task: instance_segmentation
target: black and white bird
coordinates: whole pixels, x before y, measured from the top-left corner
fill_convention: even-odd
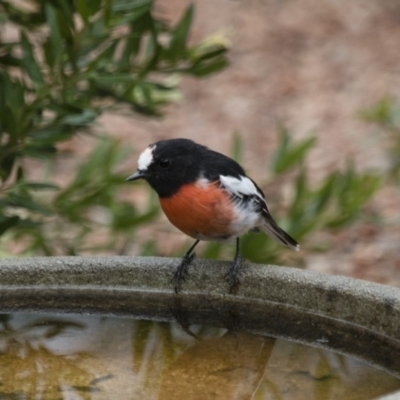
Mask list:
[[[177,268],[172,280],[175,292],[179,292],[181,282],[185,277],[189,265],[195,257],[194,249],[199,241],[223,241],[236,240],[236,254],[232,265],[228,272],[231,292],[235,290],[239,283],[240,271],[243,261],[239,253],[239,237],[250,231],[262,231],[279,243],[298,252],[299,246],[295,240],[278,226],[268,210],[264,194],[254,181],[247,177],[243,169],[237,162],[230,158],[187,139],[172,139],[159,141],[148,146],[141,154],[138,160],[138,170],[127,178],[128,182],[144,178],[158,194],[161,206],[169,221],[184,233],[197,240],[185,254]]]

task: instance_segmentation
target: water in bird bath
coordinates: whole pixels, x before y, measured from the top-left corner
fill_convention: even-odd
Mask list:
[[[294,342],[249,333],[230,331],[220,328],[195,325],[185,330],[180,324],[137,319],[80,315],[24,314],[1,314],[0,323],[0,398],[57,400],[62,399],[145,399],[204,400],[211,399],[226,400],[239,399],[320,400],[332,399],[351,400],[375,399],[383,395],[400,389],[400,380],[391,375],[352,358],[323,349],[310,347]]]

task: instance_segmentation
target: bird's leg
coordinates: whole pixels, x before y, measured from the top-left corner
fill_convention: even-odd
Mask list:
[[[236,251],[234,259],[232,264],[230,268],[225,276],[228,280],[230,284],[230,288],[229,292],[232,293],[236,293],[239,285],[240,283],[240,279],[239,279],[241,274],[243,262],[243,258],[240,256],[239,251],[239,238],[236,238]]]
[[[178,294],[180,290],[180,284],[183,279],[184,281],[187,274],[187,271],[188,267],[195,257],[195,253],[193,251],[196,246],[199,242],[199,240],[196,240],[196,241],[190,248],[183,257],[175,272],[173,276],[172,281],[174,288],[176,294]]]

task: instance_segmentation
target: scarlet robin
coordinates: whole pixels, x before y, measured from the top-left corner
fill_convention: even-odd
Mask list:
[[[141,154],[138,160],[138,170],[127,178],[127,182],[144,178],[158,194],[161,206],[169,221],[184,233],[196,240],[183,257],[175,272],[172,280],[175,292],[179,293],[181,281],[185,278],[188,267],[195,256],[194,249],[200,240],[211,241],[228,241],[236,238],[236,253],[229,271],[231,293],[238,285],[241,267],[244,262],[239,253],[239,237],[249,231],[262,231],[279,243],[298,252],[299,246],[295,240],[278,226],[268,210],[264,194],[254,181],[247,177],[243,169],[237,162],[230,158],[187,139],[171,139],[159,141],[148,146]]]

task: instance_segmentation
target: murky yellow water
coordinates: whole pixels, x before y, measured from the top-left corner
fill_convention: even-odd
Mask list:
[[[247,333],[230,332],[217,328],[193,326],[188,334],[179,324],[117,318],[69,315],[14,314],[10,315],[0,315],[0,399],[37,400],[42,399],[95,400],[99,399],[122,400],[126,399],[195,400],[240,400],[244,399],[265,400],[354,400],[373,399],[400,389],[400,381],[388,374],[348,357],[283,340],[277,340]]]

